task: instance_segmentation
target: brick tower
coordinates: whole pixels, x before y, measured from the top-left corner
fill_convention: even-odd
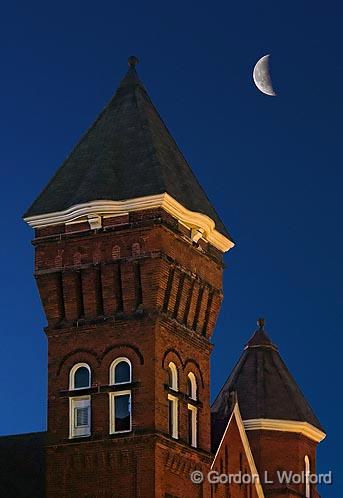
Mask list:
[[[137,58],[130,57],[129,70],[112,99],[25,215],[26,222],[35,229],[35,275],[47,321],[46,331],[49,352],[48,375],[47,498],[155,498],[176,497],[189,498],[208,496],[202,486],[192,484],[189,475],[192,469],[207,469],[211,463],[209,370],[210,340],[222,299],[222,254],[233,246],[233,242],[153,105],[136,72]]]

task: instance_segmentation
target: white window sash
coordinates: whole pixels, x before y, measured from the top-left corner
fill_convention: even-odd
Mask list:
[[[127,390],[123,391],[113,392],[109,393],[109,405],[110,421],[110,425],[109,430],[110,434],[114,434],[130,432],[132,429],[132,397],[131,390]],[[130,417],[130,425],[129,429],[123,430],[116,430],[115,423],[116,414],[115,413],[115,398],[124,395],[129,395]]]
[[[197,421],[198,415],[198,411],[197,407],[191,404],[188,404],[188,409],[191,415],[191,446],[196,448],[197,446],[197,427],[198,419]]]
[[[81,396],[79,397],[74,397],[69,399],[69,438],[85,437],[91,435],[91,396]],[[77,425],[77,409],[88,409],[87,422],[89,423],[82,425]]]
[[[110,367],[110,377],[109,381],[110,385],[120,385],[127,384],[132,382],[132,365],[129,359],[125,357],[117,357],[112,363]],[[116,382],[115,379],[115,370],[118,364],[123,361],[129,365],[129,373],[130,371],[129,379],[128,381],[120,382]]]
[[[172,362],[170,362],[168,366],[169,372],[171,375],[171,382],[169,386],[169,388],[175,391],[178,391],[178,373],[176,365]]]
[[[310,461],[308,455],[306,455],[304,459],[305,463],[305,496],[306,498],[310,498],[311,493],[310,478]]]
[[[74,365],[71,370],[69,376],[69,389],[72,390],[79,390],[86,389],[91,387],[91,370],[88,364],[86,363],[79,363],[75,365]],[[79,388],[75,387],[75,374],[78,368],[79,368],[82,367],[87,368],[87,369],[89,373],[89,381],[88,386],[80,387]]]
[[[172,431],[171,435],[174,439],[178,439],[178,398],[170,394],[168,394],[168,399],[172,404],[172,411],[171,415],[172,415],[171,425]]]

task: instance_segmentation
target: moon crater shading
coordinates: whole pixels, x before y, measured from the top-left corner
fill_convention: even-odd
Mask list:
[[[253,71],[253,79],[256,86],[261,92],[267,95],[272,96],[277,96],[273,88],[272,81],[270,76],[269,63],[269,59],[270,55],[269,54],[262,57],[256,64]]]

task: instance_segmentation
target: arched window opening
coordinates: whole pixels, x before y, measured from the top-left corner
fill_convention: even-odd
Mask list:
[[[124,390],[116,391],[109,393],[110,413],[110,427],[109,429],[111,434],[127,432],[132,431],[132,396],[131,389],[126,389]],[[110,384],[117,386],[130,384],[132,381],[132,368],[130,360],[124,357],[119,357],[111,363],[110,372]]]
[[[189,372],[187,378],[187,393],[189,397],[189,402],[187,406],[188,410],[188,443],[193,447],[198,447],[198,409],[197,404],[192,402],[197,401],[197,381],[195,376],[193,372]]]
[[[193,400],[197,400],[197,383],[196,378],[193,372],[190,372],[188,375],[187,379],[188,383],[188,396]]]
[[[310,471],[311,473],[310,466],[310,461],[308,455],[305,455],[304,459],[305,467],[305,496],[306,498],[310,498]]]
[[[175,391],[179,390],[178,389],[178,374],[176,365],[172,362],[170,362],[168,366],[168,382],[169,388],[173,389]]]
[[[169,433],[174,439],[178,439],[178,397],[168,392],[168,415]],[[178,373],[176,365],[171,361],[168,366],[168,387],[174,391],[178,391]]]
[[[85,437],[91,434],[91,395],[81,395],[69,398],[69,438]],[[91,370],[88,364],[84,363],[78,363],[71,368],[69,379],[69,389],[75,391],[90,388],[91,386]]]
[[[72,390],[83,389],[91,387],[91,371],[89,366],[85,363],[80,363],[75,365],[74,365],[70,372],[70,383],[69,388]]]
[[[121,384],[130,383],[132,379],[131,376],[131,363],[129,359],[124,357],[120,357],[115,360],[112,364],[110,370],[110,384],[113,385]]]

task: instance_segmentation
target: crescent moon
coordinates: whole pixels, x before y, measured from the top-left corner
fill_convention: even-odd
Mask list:
[[[253,79],[256,86],[261,92],[267,95],[272,96],[277,96],[273,88],[269,68],[269,59],[270,55],[269,54],[262,57],[256,64],[253,71]]]

